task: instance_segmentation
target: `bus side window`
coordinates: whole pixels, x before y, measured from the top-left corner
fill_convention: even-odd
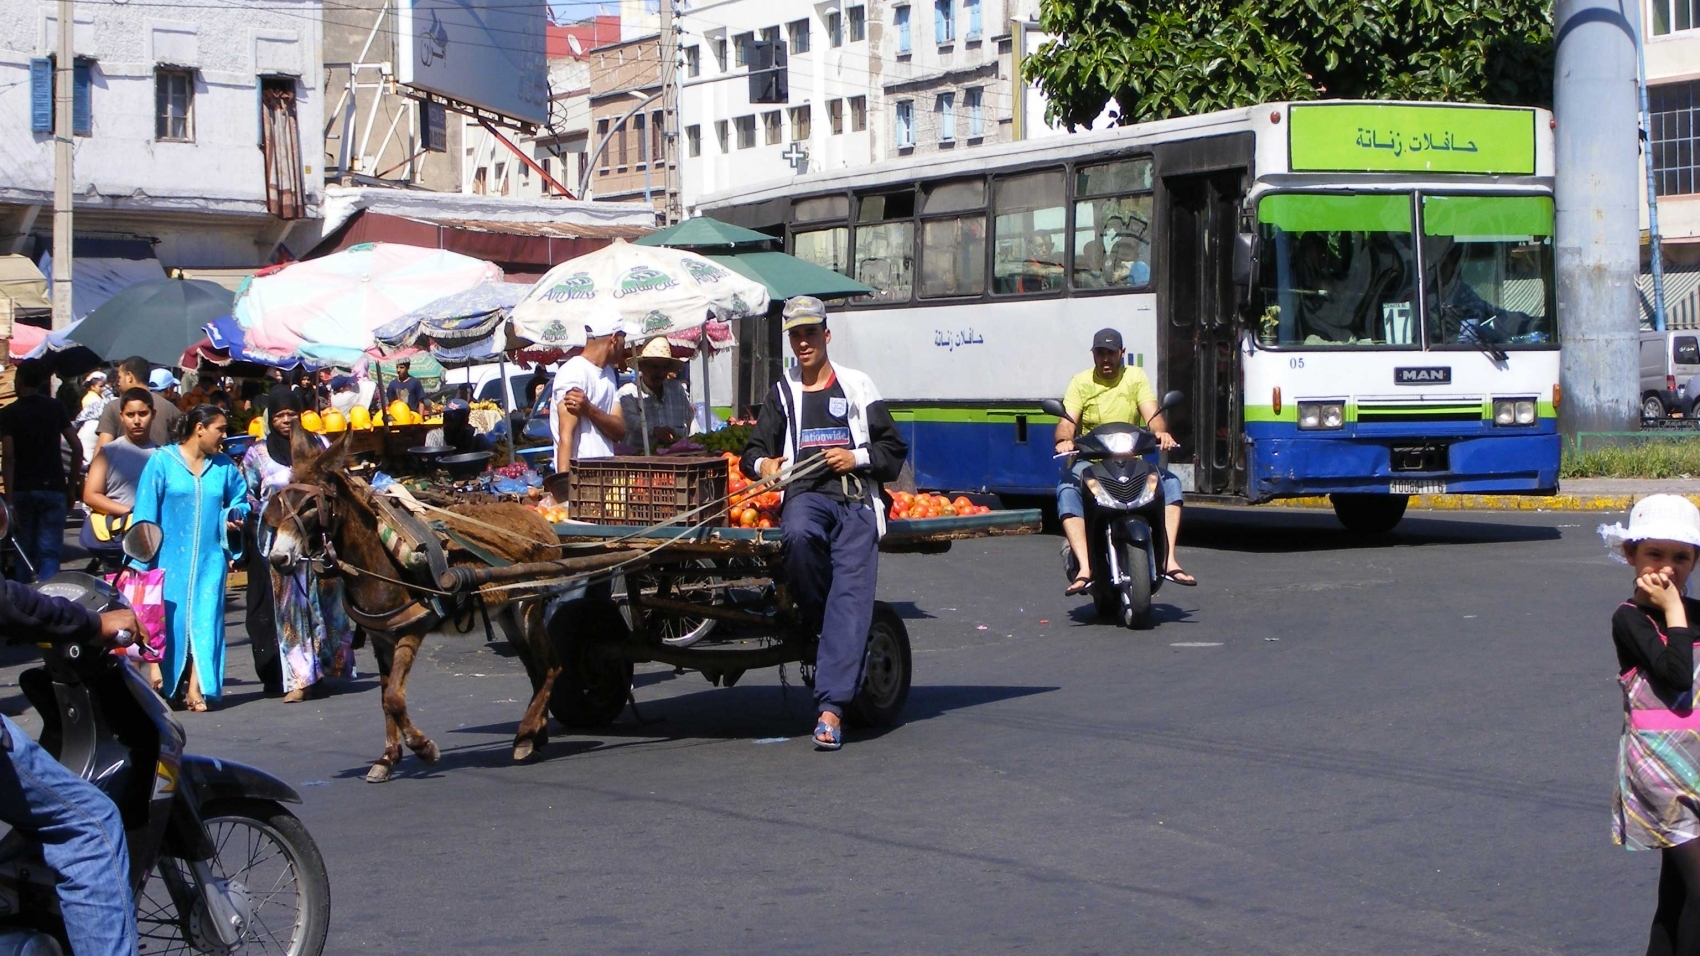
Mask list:
[[[1066,215],[1064,170],[1056,169],[996,178],[993,189],[994,227],[994,293],[1003,295],[1044,293],[1060,289],[1063,283],[1063,261],[1066,242]]]
[[[1144,157],[1076,168],[1075,179],[1073,258],[1072,278],[1075,289],[1146,288],[1151,280],[1152,161]]]

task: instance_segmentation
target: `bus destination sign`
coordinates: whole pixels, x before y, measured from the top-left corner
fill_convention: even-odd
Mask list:
[[[1535,172],[1535,110],[1526,108],[1364,103],[1294,105],[1289,108],[1290,169],[1295,172],[1380,172],[1529,175]]]

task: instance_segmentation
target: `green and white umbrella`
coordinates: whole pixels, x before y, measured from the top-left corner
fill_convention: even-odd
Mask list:
[[[711,317],[726,321],[765,313],[770,300],[767,287],[697,254],[676,249],[639,246],[616,240],[608,246],[554,267],[528,291],[512,312],[513,333],[540,345],[570,348],[584,344],[586,325],[616,318],[630,339],[641,340],[697,328]]]

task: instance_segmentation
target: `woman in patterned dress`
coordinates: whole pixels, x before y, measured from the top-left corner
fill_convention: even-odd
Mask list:
[[[322,576],[307,562],[286,573],[264,561],[250,562],[250,594],[258,591],[261,583],[251,579],[263,563],[269,580],[284,703],[300,702],[318,687],[323,677],[354,677],[353,651],[354,627],[344,611],[343,583],[338,578]],[[265,440],[254,444],[241,463],[255,513],[260,514],[274,493],[291,482],[292,445],[302,404],[295,391],[279,385],[268,396]],[[261,521],[256,525],[257,551],[262,556],[268,553],[274,532]],[[319,440],[302,432],[306,440]]]
[[[1653,495],[1640,501],[1632,511],[1629,526],[1601,527],[1602,536],[1635,570],[1634,592],[1613,614],[1612,627],[1625,710],[1618,765],[1618,785],[1614,809],[1614,842],[1630,849],[1659,849],[1663,855],[1658,897],[1647,953],[1651,956],[1700,956],[1700,763],[1700,716],[1693,707],[1696,678],[1694,644],[1700,637],[1700,602],[1683,596],[1700,550],[1700,509],[1679,495]]]

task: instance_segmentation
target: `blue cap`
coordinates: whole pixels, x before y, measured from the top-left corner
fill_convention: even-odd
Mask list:
[[[150,373],[148,380],[148,386],[151,391],[161,392],[180,384],[179,380],[168,368],[157,368]]]

